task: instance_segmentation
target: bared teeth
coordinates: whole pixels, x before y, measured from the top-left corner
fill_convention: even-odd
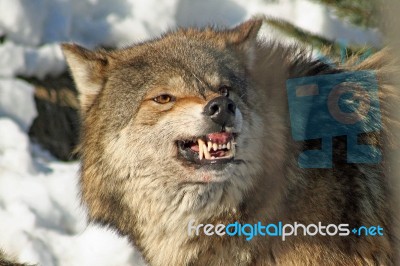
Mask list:
[[[212,143],[211,141],[207,141],[207,142],[202,139],[198,138],[200,139],[197,139],[198,147],[198,156],[199,160],[202,160],[203,158],[207,160],[222,159],[227,158],[231,158],[235,156],[235,145],[236,143],[232,140],[231,140],[226,143],[222,144]],[[211,155],[211,149],[214,151],[225,149],[229,150],[224,154],[225,156],[218,157],[212,156]]]
[[[205,145],[203,141],[204,140],[198,139],[199,153],[199,159],[202,160],[203,158],[203,150]]]
[[[205,159],[209,160],[210,158],[211,160],[211,156],[208,150],[208,149],[204,143],[203,150]]]
[[[212,142],[210,141],[208,141],[207,146],[208,144],[207,150],[210,151],[211,151],[212,146]]]

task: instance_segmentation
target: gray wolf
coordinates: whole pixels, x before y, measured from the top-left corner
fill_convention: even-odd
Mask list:
[[[399,94],[390,77],[397,69],[388,50],[376,54],[358,65],[333,67],[313,59],[305,50],[256,38],[264,19],[254,18],[232,29],[192,28],[175,30],[154,39],[116,50],[89,50],[75,44],[63,44],[63,50],[80,95],[82,130],[79,151],[82,161],[80,181],[82,202],[87,207],[90,220],[115,229],[122,235],[127,235],[150,265],[390,265],[396,262],[397,241],[394,193],[388,173],[390,168],[385,156],[400,146],[393,132],[399,132],[399,120],[390,111],[390,107],[400,103]],[[382,127],[381,132],[364,134],[359,141],[376,145],[383,152],[383,160],[377,164],[350,164],[345,162],[346,138],[334,137],[333,167],[326,169],[302,169],[297,164],[298,155],[306,148],[318,147],[318,141],[294,141],[291,136],[285,80],[300,77],[333,74],[350,70],[374,70],[378,77]],[[259,221],[312,224],[349,224],[350,227],[380,225],[385,231],[384,236],[304,236],[290,237],[283,241],[279,238],[258,236],[247,242],[244,237],[188,235],[188,224],[228,224],[236,222],[254,224]]]

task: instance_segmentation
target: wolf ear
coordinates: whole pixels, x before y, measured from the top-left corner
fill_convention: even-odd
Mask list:
[[[255,17],[243,23],[228,31],[227,40],[228,44],[233,45],[240,52],[246,57],[249,67],[251,68],[253,64],[255,57],[257,42],[257,36],[264,21],[266,17],[262,16],[258,16],[260,17]]]
[[[258,33],[262,25],[265,18],[262,16],[258,17],[255,17],[240,24],[234,28],[230,30],[229,29],[228,37],[228,41],[233,44],[242,44],[250,41],[251,42],[256,40],[257,36]]]
[[[75,44],[62,44],[61,47],[74,80],[78,91],[82,114],[85,113],[92,104],[94,100],[102,88],[106,80],[106,73],[109,63],[109,59],[105,51],[91,51]]]

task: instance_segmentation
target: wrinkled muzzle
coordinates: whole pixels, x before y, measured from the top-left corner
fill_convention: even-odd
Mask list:
[[[209,101],[204,107],[203,114],[205,120],[213,130],[200,136],[194,136],[190,139],[181,140],[177,141],[179,155],[181,159],[197,164],[225,164],[234,161],[236,150],[236,143],[235,139],[240,132],[242,121],[242,116],[240,111],[232,100],[227,97],[221,96]]]

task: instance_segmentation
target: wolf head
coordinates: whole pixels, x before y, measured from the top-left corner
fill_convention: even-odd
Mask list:
[[[328,238],[316,239],[313,245],[299,237],[293,242],[293,253],[286,254],[288,249],[286,242],[274,250],[264,238],[245,243],[236,238],[213,238],[189,236],[186,229],[190,220],[196,223],[231,223],[237,220],[252,224],[265,219],[272,220],[333,221],[342,222],[343,217],[352,218],[347,213],[349,202],[358,206],[375,206],[376,202],[385,202],[385,184],[381,183],[381,168],[339,163],[338,169],[304,170],[297,167],[297,157],[304,147],[308,149],[318,147],[317,143],[297,143],[290,139],[290,126],[285,85],[288,78],[335,73],[336,69],[314,60],[294,47],[288,47],[256,40],[263,19],[252,19],[232,29],[182,29],[168,33],[159,38],[122,49],[111,51],[102,50],[90,51],[73,44],[63,45],[63,50],[80,94],[82,125],[80,151],[82,162],[80,183],[82,200],[88,208],[89,219],[117,228],[120,233],[128,235],[152,265],[164,265],[167,260],[171,265],[274,264],[261,262],[280,257],[283,265],[297,264],[296,259],[303,258],[303,263],[318,262],[336,249],[336,261],[343,263],[343,250]],[[384,224],[380,210],[386,210],[386,206],[380,206],[377,212],[360,208],[358,213],[349,212],[355,217],[353,223],[358,224],[362,217],[364,224]],[[384,60],[380,54],[360,65],[358,69],[380,69]],[[371,205],[365,204],[363,196],[349,196],[356,186],[366,195],[373,194]],[[384,101],[395,91],[393,86],[381,86]],[[387,117],[390,113],[382,103],[382,121],[398,121]],[[335,153],[341,156],[342,148],[340,138]],[[356,247],[352,252],[360,255]],[[306,249],[296,249],[300,244]]]
[[[280,182],[281,175],[274,174],[274,169],[284,166],[280,158],[285,148],[283,139],[287,137],[287,127],[280,112],[287,109],[267,90],[256,90],[255,75],[262,75],[269,87],[278,86],[280,92],[284,91],[284,79],[279,67],[265,73],[255,71],[258,32],[262,24],[262,19],[253,19],[229,30],[201,29],[181,29],[167,34],[160,38],[122,49],[111,51],[102,50],[90,51],[74,44],[63,44],[63,50],[80,94],[82,120],[81,153],[82,162],[81,175],[81,188],[83,201],[88,207],[91,219],[116,226],[120,232],[137,236],[143,233],[136,231],[155,219],[158,225],[170,226],[180,219],[193,215],[200,220],[235,211],[249,191],[262,181],[271,192]],[[276,61],[267,58],[266,64],[274,65]],[[267,173],[274,179],[268,181]]]

